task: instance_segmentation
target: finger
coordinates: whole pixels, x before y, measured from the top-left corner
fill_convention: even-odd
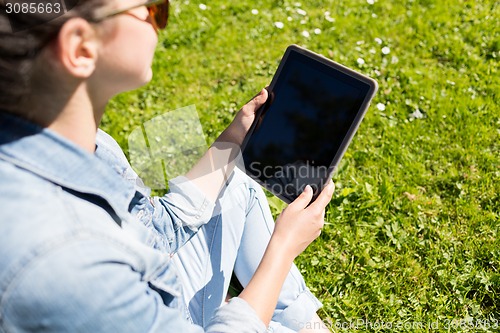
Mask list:
[[[298,210],[306,208],[312,199],[313,195],[313,191],[310,185],[307,185],[304,190],[289,206],[290,207]]]
[[[268,97],[268,90],[265,88],[259,92],[259,94],[252,100],[259,106],[263,105],[266,101]]]
[[[335,186],[332,180],[330,180],[330,182],[325,187],[317,198],[314,203],[311,204],[310,208],[315,209],[323,210],[326,206],[331,200],[334,190]]]
[[[266,89],[262,89],[259,93],[258,95],[257,95],[244,106],[243,105],[243,110],[245,113],[248,112],[254,113],[255,111],[265,103],[268,97],[268,92]]]

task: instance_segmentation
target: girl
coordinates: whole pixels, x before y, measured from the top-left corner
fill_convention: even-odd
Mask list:
[[[331,182],[311,206],[312,191],[309,187],[285,209],[274,224],[261,188],[233,166],[238,149],[254,118],[254,112],[268,98],[265,89],[243,108],[202,159],[186,175],[171,180],[169,193],[162,197],[152,197],[130,166],[115,141],[98,128],[107,103],[115,94],[142,86],[152,78],[151,65],[157,39],[157,30],[166,27],[169,2],[137,0],[81,0],[63,16],[44,23],[45,13],[34,11],[16,13],[9,0],[0,6],[0,176],[2,209],[0,213],[0,332],[263,332],[326,331],[315,312],[321,304],[307,289],[293,261],[321,232],[326,206],[331,198],[334,186]],[[223,306],[232,271],[245,289]],[[41,4],[56,5],[48,1]]]

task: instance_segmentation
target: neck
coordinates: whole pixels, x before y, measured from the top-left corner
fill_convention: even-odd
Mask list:
[[[95,140],[97,131],[106,103],[99,105],[93,104],[86,90],[85,85],[81,85],[59,114],[48,127],[81,147],[91,153],[95,152]]]
[[[29,118],[32,121],[50,129],[76,144],[87,151],[93,153],[95,150],[95,139],[98,127],[105,108],[106,103],[97,104],[93,103],[89,95],[85,84],[81,84],[69,94],[65,94],[59,98],[54,94],[42,94],[38,95],[37,104],[30,107]]]

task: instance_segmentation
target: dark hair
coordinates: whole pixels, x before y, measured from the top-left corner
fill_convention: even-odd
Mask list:
[[[7,16],[7,1],[0,1],[0,110],[15,113],[22,100],[30,94],[30,80],[35,59],[39,53],[58,33],[63,24],[72,17],[81,17],[90,20],[94,20],[96,11],[110,0],[79,0],[72,9],[62,16],[43,23],[44,14],[30,13]],[[18,27],[28,27],[23,29]]]

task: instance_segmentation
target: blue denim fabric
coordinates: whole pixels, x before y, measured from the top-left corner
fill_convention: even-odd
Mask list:
[[[236,297],[229,305],[220,307],[233,268],[243,283],[252,275],[268,241],[273,224],[260,188],[243,175],[233,176],[230,184],[233,195],[225,195],[216,203],[209,202],[199,190],[183,176],[170,181],[170,192],[162,197],[152,197],[130,166],[116,142],[101,130],[97,136],[97,148],[95,154],[88,153],[53,132],[12,116],[0,112],[0,332],[29,332],[33,331],[76,332],[262,332],[266,329],[250,306]],[[290,332],[298,318],[307,321],[320,304],[308,291],[295,266],[283,289],[270,330],[277,332]],[[213,277],[214,259],[222,262],[222,274]],[[250,221],[242,215],[255,216],[255,228],[249,228]],[[198,295],[207,295],[216,291],[219,297],[208,300]],[[201,243],[209,244],[210,252],[196,247]],[[227,221],[237,221],[231,229]]]
[[[183,304],[182,289],[169,253],[153,248],[162,234],[143,225],[128,210],[133,200],[138,196],[135,185],[123,178],[107,161],[87,152],[52,132],[17,118],[0,112],[0,332],[201,332],[206,331],[233,332],[242,328],[247,332],[262,332],[266,329],[251,307],[241,299],[221,309],[214,317],[214,324],[204,329],[191,323]],[[176,206],[165,212],[165,217],[171,212],[172,228],[164,226],[176,235],[174,224],[191,236],[195,224],[186,227],[175,216],[199,216],[199,206],[180,208]],[[243,318],[239,325],[229,324],[231,317]],[[182,197],[182,193],[172,193],[173,197]],[[186,202],[197,201],[187,197]]]
[[[173,261],[177,266],[183,288],[185,301],[189,306],[194,322],[202,326],[208,326],[212,316],[223,302],[229,286],[231,275],[233,271],[244,287],[248,284],[259,264],[269,241],[274,228],[274,222],[262,187],[236,168],[216,203],[216,207],[210,222],[202,226],[197,234],[173,256]],[[309,291],[297,267],[293,265],[283,285],[272,320],[269,331],[282,333],[299,331],[301,324],[308,322],[321,304]]]
[[[186,198],[200,198],[185,206],[194,205],[200,207],[200,213],[207,205],[211,208],[194,216],[183,216],[182,219],[189,221],[191,226],[200,227],[200,219],[203,223],[199,231],[183,245],[169,248],[173,256],[173,262],[177,267],[183,291],[183,298],[194,323],[206,327],[210,325],[212,317],[223,303],[233,270],[244,287],[248,284],[259,264],[269,241],[274,228],[274,222],[264,193],[260,185],[245,175],[242,171],[235,169],[225,186],[214,206],[203,200],[198,191],[185,177],[177,177],[169,183],[172,191],[186,194]],[[282,289],[269,331],[279,333],[296,332],[309,320],[321,304],[309,291],[297,267],[293,265]],[[164,235],[161,226],[165,225],[164,218],[164,210],[176,203],[167,197],[155,197],[150,200],[141,199],[132,210],[144,224]],[[113,139],[101,131],[98,136],[99,148],[96,153],[103,147],[102,141],[106,141],[106,156],[115,155],[114,161],[122,161],[115,168],[128,177],[129,181],[139,187],[143,186],[138,177],[132,170],[120,148]],[[158,248],[162,248],[161,244],[151,244]],[[208,211],[214,213],[209,216]]]

